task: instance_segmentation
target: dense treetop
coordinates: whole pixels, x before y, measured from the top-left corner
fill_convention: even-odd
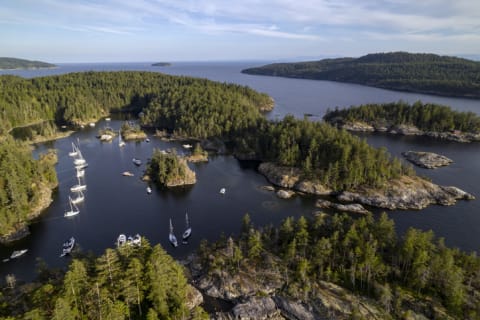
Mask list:
[[[55,65],[53,64],[48,63],[39,61],[34,61],[22,59],[5,57],[0,57],[0,69],[19,69],[40,68],[48,68],[55,67]]]
[[[50,189],[57,185],[57,179],[54,165],[57,157],[53,154],[48,154],[43,156],[38,160],[34,160],[31,155],[31,150],[26,144],[15,140],[9,136],[1,138],[0,147],[0,236],[9,234],[21,227],[25,226],[25,222],[32,213],[32,209],[38,207],[42,201],[49,201],[51,197],[45,197],[45,194],[50,194]]]
[[[261,94],[247,87],[237,85],[214,82],[209,80],[165,75],[151,72],[85,72],[29,79],[12,76],[0,76],[0,104],[4,109],[0,116],[0,136],[12,128],[46,120],[54,120],[58,123],[83,124],[107,115],[112,112],[128,111],[138,113],[148,106],[153,109],[162,107],[176,109],[186,108],[203,110],[210,107],[220,114],[224,114],[225,120],[238,119],[242,114],[246,117],[260,117],[259,109],[272,103],[267,94]],[[142,124],[154,123],[159,116],[149,112],[148,108],[144,111],[146,116]]]
[[[50,271],[43,266],[40,270],[40,283],[26,288],[19,292],[5,289],[5,296],[0,295],[0,319],[133,319],[209,319],[204,310],[199,307],[189,310],[186,305],[187,297],[192,289],[188,285],[182,266],[178,263],[159,245],[151,247],[143,237],[141,246],[124,245],[116,249],[106,249],[104,253],[98,257],[78,257],[72,260],[67,271],[58,275]],[[8,302],[8,293],[21,294]]]
[[[292,63],[275,63],[256,68],[245,69],[241,72],[252,74],[313,79],[355,83],[396,90],[417,92],[448,96],[480,98],[480,62],[454,57],[440,56],[433,54],[414,54],[402,52],[369,54],[358,58],[349,58],[327,59],[315,61]]]
[[[472,112],[462,112],[453,110],[447,106],[429,103],[425,104],[419,101],[413,104],[409,104],[401,101],[396,103],[374,104],[369,104],[342,109],[328,110],[323,119],[328,122],[334,122],[338,120],[348,122],[359,121],[378,126],[413,125],[424,131],[446,132],[447,131],[458,130],[463,132],[480,133],[480,117]]]
[[[334,282],[359,294],[373,297],[386,314],[385,319],[404,319],[408,309],[425,314],[429,318],[448,319],[442,311],[455,319],[477,319],[480,315],[480,260],[474,253],[470,254],[446,246],[443,239],[436,239],[432,231],[424,232],[411,227],[401,238],[396,234],[394,223],[384,212],[377,220],[370,215],[356,219],[346,215],[332,215],[320,214],[310,220],[302,216],[297,219],[288,218],[277,228],[268,225],[259,230],[252,225],[248,216],[244,218],[241,237],[235,241],[224,239],[210,245],[203,243],[198,251],[207,272],[220,274],[223,278],[227,274],[247,274],[254,279],[260,279],[259,273],[276,277],[269,282],[269,287],[277,283],[275,295],[285,295],[312,305],[322,293],[319,281]]]

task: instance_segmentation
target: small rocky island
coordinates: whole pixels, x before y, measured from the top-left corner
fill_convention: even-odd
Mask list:
[[[171,66],[171,63],[165,62],[156,62],[158,63],[153,63],[152,66],[162,67]]]
[[[131,122],[125,122],[121,127],[121,134],[124,140],[128,141],[129,140],[143,140],[147,138],[147,136],[145,132],[141,129],[139,125]]]
[[[303,192],[309,194],[327,196],[333,196],[343,203],[358,203],[364,205],[393,210],[399,209],[404,210],[414,209],[417,210],[422,209],[432,204],[447,205],[451,205],[455,204],[457,200],[474,200],[474,196],[454,186],[441,186],[416,176],[403,176],[397,179],[392,179],[380,188],[376,188],[365,186],[357,188],[354,190],[331,190],[320,183],[316,181],[303,178],[300,169],[296,168],[278,166],[272,163],[267,162],[260,164],[258,170],[272,183],[283,188],[287,188]],[[337,206],[336,209],[341,210],[346,209]]]
[[[146,181],[152,181],[160,187],[172,187],[196,184],[196,174],[188,166],[186,159],[177,155],[175,151],[168,153],[162,150],[154,149],[152,156],[147,165],[146,174],[143,179]]]
[[[443,166],[448,166],[454,161],[449,158],[435,153],[429,152],[424,152],[409,151],[401,153],[405,158],[416,165],[424,168],[431,169],[437,168]]]

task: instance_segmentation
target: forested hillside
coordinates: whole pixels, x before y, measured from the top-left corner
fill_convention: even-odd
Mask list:
[[[31,155],[31,149],[26,144],[16,141],[9,136],[0,137],[0,236],[8,235],[26,226],[26,221],[39,214],[40,210],[50,203],[51,199],[51,189],[57,185],[57,178],[54,166],[56,159],[55,154],[47,154],[43,156],[38,160],[34,160]]]
[[[0,105],[4,106],[4,111],[0,116],[0,134],[5,134],[10,128],[47,120],[54,120],[59,124],[84,124],[114,112],[126,111],[138,113],[149,105],[153,109],[159,106],[154,102],[168,103],[167,108],[182,109],[197,109],[201,112],[206,108],[211,108],[228,119],[238,119],[240,114],[253,117],[260,117],[259,109],[273,107],[270,97],[243,86],[215,82],[204,79],[170,76],[157,73],[141,72],[85,72],[39,78],[25,79],[13,76],[0,76]],[[152,124],[158,116],[144,109],[146,116],[142,124]],[[219,129],[208,127],[212,132],[203,132],[204,135],[215,135]],[[223,123],[216,123],[217,127]]]
[[[151,247],[145,238],[140,246],[125,245],[115,249],[108,249],[99,257],[86,257],[73,259],[66,273],[58,275],[43,268],[39,270],[41,283],[25,287],[21,292],[6,288],[5,295],[0,295],[0,318],[5,319],[122,319],[209,319],[201,307],[189,309],[187,305],[192,289],[187,283],[183,268],[159,245]],[[9,296],[8,293],[14,293],[14,297]],[[9,284],[14,287],[15,282]]]
[[[202,243],[199,252],[200,260],[203,264],[205,277],[214,278],[203,283],[219,283],[215,292],[225,292],[225,296],[246,292],[253,296],[281,296],[306,303],[308,310],[317,314],[317,318],[348,319],[447,319],[477,319],[480,315],[480,260],[474,253],[470,254],[446,246],[443,238],[436,238],[432,231],[422,231],[411,228],[401,237],[397,235],[393,221],[384,212],[378,219],[368,216],[354,219],[346,215],[333,215],[319,214],[311,220],[304,217],[285,219],[279,227],[268,226],[258,229],[251,224],[249,217],[245,216],[241,235],[237,240],[223,239],[213,244]],[[354,292],[374,299],[376,307],[382,309],[383,313],[361,317],[358,310],[363,302],[356,301],[357,312],[347,309],[345,304],[322,304],[322,300],[329,302],[323,281],[333,282]],[[244,280],[235,287],[227,285],[238,275]],[[249,300],[244,295],[236,299],[242,301]],[[252,286],[248,281],[255,281],[257,286]],[[260,291],[248,291],[253,287]],[[416,318],[414,313],[424,315]],[[269,292],[261,291],[268,288]]]
[[[430,131],[443,132],[457,130],[464,132],[476,133],[480,132],[480,117],[472,112],[463,112],[452,110],[450,107],[431,103],[424,104],[419,101],[413,104],[409,104],[401,101],[396,103],[376,104],[368,104],[344,109],[328,110],[324,117],[324,120],[331,123],[339,120],[347,122],[359,121],[378,126],[386,126],[386,127],[405,124],[415,126],[421,130],[426,131]]]
[[[480,98],[480,62],[455,57],[443,56],[432,54],[414,54],[403,52],[369,54],[358,58],[349,58],[327,59],[316,61],[292,63],[277,63],[243,70],[242,72],[250,74],[312,79],[356,83],[371,86],[396,90],[418,92],[446,96]]]
[[[22,59],[5,57],[0,57],[0,69],[22,69],[45,68],[51,68],[56,66],[53,64],[48,63],[39,61],[34,61]]]

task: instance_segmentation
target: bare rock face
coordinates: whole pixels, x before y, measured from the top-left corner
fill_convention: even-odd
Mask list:
[[[334,209],[345,212],[351,212],[353,213],[366,214],[370,212],[364,208],[361,204],[353,203],[355,204],[340,204],[331,202],[331,201],[319,199],[317,201],[315,206],[319,208],[329,208]]]
[[[290,190],[278,190],[276,193],[277,197],[281,198],[282,199],[288,199],[292,197],[292,196],[296,193]]]
[[[422,152],[409,151],[401,153],[405,158],[411,162],[421,167],[425,168],[432,169],[443,166],[447,166],[453,162],[453,160],[441,155],[435,153],[427,152]]]
[[[198,290],[194,287],[190,285],[187,285],[187,289],[186,306],[189,310],[191,310],[200,305],[203,303],[203,296],[199,290]]]
[[[315,318],[314,314],[309,310],[307,308],[304,304],[287,299],[278,296],[274,296],[273,299],[284,316],[288,319],[314,320]]]
[[[412,135],[423,135],[424,133],[423,131],[419,129],[415,126],[411,125],[407,125],[401,124],[403,125],[391,126],[393,127],[389,128],[389,132],[393,134]]]
[[[337,196],[338,200],[346,202],[357,202],[371,206],[389,209],[421,209],[431,204],[450,205],[455,204],[457,200],[471,200],[476,197],[466,192],[455,187],[446,187],[437,185],[418,177],[410,177],[404,176],[391,182],[382,189],[374,189],[364,188],[356,192],[351,192],[345,191]]]
[[[371,125],[367,123],[358,121],[354,121],[356,122],[348,122],[341,125],[341,128],[345,129],[345,130],[361,132],[371,132],[375,131],[375,128]]]
[[[235,319],[257,319],[262,320],[267,319],[271,319],[280,315],[280,311],[276,307],[276,305],[272,298],[268,297],[259,298],[257,297],[249,297],[246,302],[237,304],[231,311]]]

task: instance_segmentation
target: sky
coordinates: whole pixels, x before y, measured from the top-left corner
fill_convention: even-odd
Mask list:
[[[0,56],[38,60],[55,63],[70,62],[124,62],[253,60],[292,61],[344,56],[356,57],[369,53],[399,51],[437,53],[441,55],[480,56],[480,0],[193,0],[0,0]]]

